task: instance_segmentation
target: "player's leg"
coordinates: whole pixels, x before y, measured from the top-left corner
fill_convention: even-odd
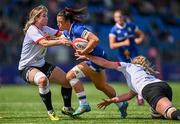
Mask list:
[[[160,87],[159,92],[159,98],[157,98],[157,101],[155,103],[156,106],[153,107],[156,109],[157,113],[158,112],[163,115],[164,115],[165,118],[170,119],[176,120],[180,120],[180,110],[178,110],[174,107],[172,105],[172,90],[170,86],[166,83],[164,82],[160,82],[158,86]]]
[[[155,83],[149,84],[144,87],[142,91],[143,98],[145,98],[149,104],[150,104],[154,111],[156,113],[154,117],[159,116],[160,118],[162,114],[166,119],[180,119],[180,110],[176,110],[176,108],[172,106],[172,90],[169,85],[165,82],[159,82]],[[158,112],[161,115],[157,115]]]
[[[171,101],[166,97],[164,97],[160,99],[157,103],[156,107],[156,111],[161,114],[164,115],[165,118],[170,119],[176,120],[180,120],[180,110],[177,110],[174,106],[173,108]]]
[[[44,103],[48,112],[48,114],[51,120],[59,120],[59,117],[57,116],[56,115],[53,108],[51,98],[51,93],[49,87],[49,81],[45,74],[43,73],[39,70],[35,68],[30,68],[28,72],[27,70],[26,76],[28,80],[28,82],[32,83],[36,83],[34,84],[38,85],[39,90],[39,94],[42,99],[42,100]]]
[[[81,69],[84,73],[86,76],[87,77],[91,79],[97,89],[103,92],[110,98],[115,97],[116,95],[116,93],[113,87],[106,82],[106,80],[105,71],[103,71],[97,72],[93,70],[85,63],[81,63],[82,68]],[[116,104],[121,112],[121,117],[124,118],[127,116],[126,110],[128,105],[128,103],[126,102],[121,102]]]
[[[61,111],[62,111],[63,114],[68,115],[71,117],[72,117],[72,115],[74,111],[74,110],[71,106],[71,99],[72,93],[72,89],[69,83],[66,78],[66,74],[63,70],[58,67],[55,67],[52,72],[49,78],[50,81],[55,83],[60,84],[62,85],[61,90],[61,94],[63,98],[64,104],[64,106]]]
[[[95,85],[97,89],[103,92],[110,98],[115,97],[116,95],[116,93],[113,87],[106,82],[105,72],[103,71],[99,72],[95,72],[95,74],[92,74],[90,78],[91,78],[92,81]],[[120,102],[115,104],[117,105],[121,115],[121,118],[125,118],[127,115],[127,111],[128,103],[126,102]]]
[[[79,100],[79,106],[77,110],[72,114],[75,115],[79,115],[85,112],[89,112],[91,109],[88,102],[87,101],[86,95],[84,89],[84,87],[82,83],[79,79],[85,77],[85,73],[84,75],[83,71],[81,71],[81,67],[82,68],[84,67],[80,64],[78,64],[69,71],[66,76],[67,80],[71,83],[70,84],[73,88],[74,89]]]

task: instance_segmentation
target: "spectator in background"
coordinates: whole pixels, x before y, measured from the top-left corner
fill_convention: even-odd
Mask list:
[[[144,34],[134,23],[130,22],[126,22],[123,14],[121,10],[116,10],[114,13],[114,20],[116,24],[113,26],[109,34],[109,44],[111,49],[118,49],[118,60],[124,62],[130,62],[132,61],[130,60],[139,55],[137,48],[137,44],[138,44],[142,43],[144,38]],[[138,105],[143,105],[144,103],[143,97],[139,96],[138,95],[137,100]]]

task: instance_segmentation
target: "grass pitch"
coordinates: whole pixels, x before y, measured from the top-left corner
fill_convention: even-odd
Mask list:
[[[44,106],[38,94],[38,90],[36,86],[27,85],[23,86],[1,86],[0,89],[0,124],[53,124],[57,123],[64,124],[105,124],[109,123],[110,124],[120,124],[118,123],[127,124],[133,124],[137,123],[146,124],[180,124],[180,121],[165,120],[161,120],[157,119],[155,120],[151,119],[149,112],[149,107],[147,103],[143,106],[138,106],[135,99],[129,100],[128,115],[126,119],[120,119],[119,116],[116,105],[111,105],[104,110],[98,110],[96,106],[101,100],[103,98],[107,98],[103,93],[95,89],[94,85],[89,83],[85,85],[85,88],[88,100],[92,108],[91,112],[83,114],[79,120],[75,120],[61,114],[60,110],[63,105],[62,98],[60,94],[60,85],[51,85],[52,99],[55,111],[60,117],[60,121],[52,122],[48,117]],[[170,83],[173,90],[173,102],[174,106],[180,109],[180,96],[179,92],[180,88],[180,82],[178,83]],[[122,93],[127,91],[128,89],[125,84],[114,83],[110,84],[115,88],[118,93]],[[78,107],[78,100],[73,92],[72,105],[74,107]]]

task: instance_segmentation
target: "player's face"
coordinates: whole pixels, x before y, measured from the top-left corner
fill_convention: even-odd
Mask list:
[[[71,26],[70,21],[66,21],[63,16],[57,16],[57,23],[59,30],[63,31],[64,30],[69,30],[70,28],[70,24]]]
[[[122,13],[120,12],[115,12],[114,14],[114,18],[115,22],[121,25],[123,25],[124,21],[124,17]]]
[[[42,26],[46,26],[48,22],[47,12],[45,11],[44,10],[36,20],[36,24],[37,23]]]

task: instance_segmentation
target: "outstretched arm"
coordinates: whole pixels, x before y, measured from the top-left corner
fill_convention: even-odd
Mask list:
[[[98,65],[99,65],[105,68],[115,69],[119,67],[120,65],[121,64],[117,62],[113,62],[100,57],[90,55],[86,55],[82,56],[83,55],[78,55],[78,49],[77,52],[76,56],[78,56],[78,59],[87,59],[97,64]]]
[[[97,106],[99,109],[103,108],[104,109],[109,105],[112,103],[116,103],[130,100],[131,99],[138,94],[131,90],[130,91],[119,96],[111,98],[112,99],[102,99],[104,100],[97,105]]]
[[[54,38],[50,39],[52,38],[45,38],[39,41],[38,43],[43,46],[46,47],[54,46],[63,45],[67,45],[68,47],[68,42],[70,44],[67,38],[63,37],[58,37]]]

